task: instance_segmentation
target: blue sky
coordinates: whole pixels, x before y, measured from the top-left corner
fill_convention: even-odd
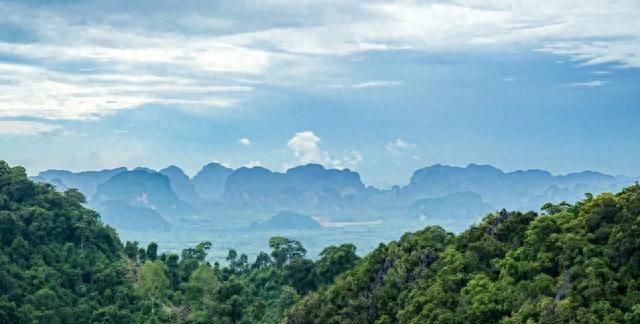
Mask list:
[[[0,145],[1,159],[27,167],[31,173],[50,168],[79,170],[142,165],[157,169],[174,163],[192,174],[209,161],[220,161],[230,166],[261,165],[276,170],[311,162],[359,171],[366,183],[381,186],[406,183],[414,169],[437,163],[460,165],[485,162],[507,170],[541,168],[557,173],[588,169],[615,174],[640,175],[637,165],[640,155],[640,3],[636,1],[564,0],[541,6],[538,1],[461,0],[380,2],[322,1],[182,1],[0,1]]]

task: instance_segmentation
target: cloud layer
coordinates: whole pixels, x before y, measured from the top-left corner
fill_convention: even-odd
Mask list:
[[[581,65],[610,64],[622,68],[640,68],[640,2],[634,0],[596,1],[561,0],[541,5],[535,0],[505,1],[456,0],[452,1],[345,2],[305,1],[298,3],[286,1],[235,1],[207,4],[198,1],[164,2],[117,3],[100,1],[27,4],[23,2],[5,2],[0,5],[0,117],[29,116],[50,119],[88,119],[100,117],[118,110],[154,104],[214,109],[235,106],[251,97],[258,87],[296,87],[307,83],[353,84],[344,88],[363,89],[403,85],[402,81],[365,80],[357,75],[346,83],[340,69],[345,63],[345,58],[367,52],[419,52],[423,53],[485,51],[510,49],[542,52],[565,56]]]
[[[29,135],[36,134],[45,135],[52,134],[61,130],[63,128],[58,125],[54,125],[40,122],[24,121],[0,120],[0,135]]]

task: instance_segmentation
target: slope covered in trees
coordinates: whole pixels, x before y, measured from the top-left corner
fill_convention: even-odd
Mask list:
[[[123,246],[112,228],[102,225],[98,214],[81,206],[86,200],[81,193],[73,189],[60,193],[48,184],[30,182],[22,167],[10,167],[0,160],[0,323],[279,323],[285,311],[305,294],[321,285],[331,283],[336,275],[352,267],[360,259],[355,253],[355,246],[347,244],[325,248],[317,262],[305,258],[306,251],[300,242],[282,237],[274,237],[269,242],[271,254],[262,253],[251,264],[246,255],[229,250],[226,267],[206,262],[207,251],[213,246],[210,242],[203,242],[194,247],[183,250],[180,254],[158,254],[158,244],[152,243],[145,248],[138,246],[138,242],[128,242]]]
[[[503,211],[486,217],[482,222],[457,236],[447,233],[438,227],[430,227],[412,234],[406,234],[400,241],[381,245],[353,269],[340,276],[334,283],[306,296],[287,313],[287,323],[538,323],[640,323],[640,186],[636,184],[616,194],[587,195],[586,199],[576,204],[544,205],[545,215]]]
[[[133,293],[132,285],[127,282],[121,256],[122,246],[113,229],[101,225],[98,214],[81,206],[85,197],[76,190],[69,190],[62,194],[55,191],[51,185],[34,183],[28,180],[24,169],[19,167],[10,168],[5,162],[0,161],[0,323],[47,323],[125,322],[134,320],[131,310],[137,311],[138,300]]]

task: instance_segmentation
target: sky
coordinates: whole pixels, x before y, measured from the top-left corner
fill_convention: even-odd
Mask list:
[[[176,164],[192,175],[209,162],[216,161],[232,167],[259,165],[280,171],[299,164],[320,163],[328,167],[353,169],[360,173],[365,183],[381,187],[407,183],[413,170],[437,163],[465,166],[470,163],[491,164],[504,170],[539,168],[558,174],[589,169],[613,174],[640,175],[640,3],[636,0],[561,0],[541,4],[536,0],[379,1],[283,0],[245,1],[150,1],[0,1],[0,159],[26,167],[31,175],[46,169],[93,170],[120,166],[160,168]]]

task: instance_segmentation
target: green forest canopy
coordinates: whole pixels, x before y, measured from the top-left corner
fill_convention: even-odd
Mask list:
[[[631,186],[616,194],[587,195],[585,199],[575,204],[546,204],[542,214],[500,211],[489,215],[479,224],[456,236],[435,225],[403,236],[399,241],[383,244],[363,258],[358,257],[353,244],[326,247],[316,261],[305,258],[306,251],[300,242],[283,237],[274,237],[268,242],[272,251],[260,253],[254,261],[233,250],[229,250],[226,267],[207,263],[206,256],[216,243],[204,242],[175,254],[158,253],[159,247],[154,242],[144,247],[135,242],[121,243],[114,229],[102,224],[98,214],[83,207],[84,196],[74,188],[59,194],[51,185],[31,182],[22,167],[10,167],[0,160],[0,323],[405,323],[640,323],[640,185]]]

